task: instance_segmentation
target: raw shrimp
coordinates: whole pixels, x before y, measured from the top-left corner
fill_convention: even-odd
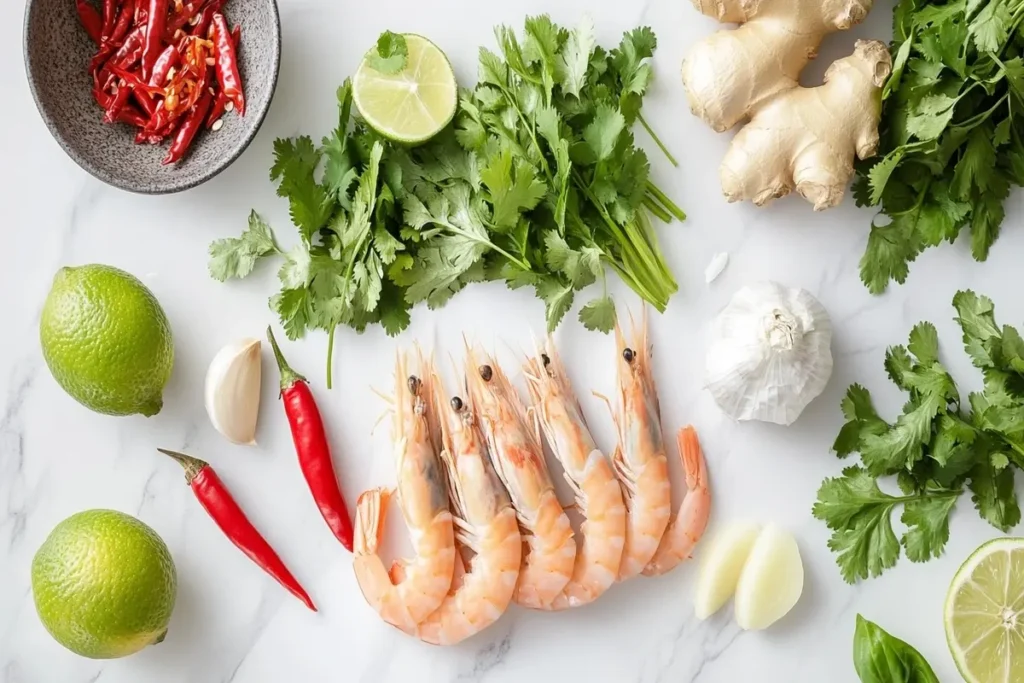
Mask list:
[[[620,581],[638,576],[651,560],[660,544],[671,514],[671,493],[666,454],[660,418],[660,406],[651,369],[651,352],[647,336],[646,309],[639,332],[631,321],[632,341],[628,343],[620,327],[616,324],[616,339],[619,356],[618,365],[619,407],[615,417],[619,440],[613,463],[622,486],[627,512],[625,543],[619,574]]]
[[[357,580],[367,601],[385,621],[408,633],[415,634],[418,625],[441,605],[452,583],[455,564],[454,533],[447,488],[431,433],[428,414],[431,409],[432,389],[429,369],[417,354],[422,378],[408,373],[404,356],[399,354],[396,365],[393,434],[397,464],[397,487],[399,504],[412,538],[414,558],[397,562],[389,574],[378,554],[391,491],[379,488],[363,493],[357,504],[354,566]]]
[[[478,416],[496,470],[512,499],[524,537],[526,548],[514,598],[517,603],[532,608],[544,608],[555,600],[572,577],[576,552],[574,532],[554,489],[537,432],[529,426],[521,400],[502,369],[484,353],[481,364],[472,349],[468,349],[468,388],[471,406]]]
[[[666,573],[690,557],[693,550],[704,534],[710,513],[711,501],[706,464],[695,429],[689,426],[679,431],[677,439],[686,479],[687,491],[676,517],[671,521],[653,558],[643,571],[644,576],[656,576]]]
[[[545,349],[528,363],[525,371],[533,405],[552,451],[562,464],[565,477],[574,492],[576,507],[584,520],[581,527],[582,538],[577,551],[572,578],[555,600],[543,607],[556,610],[588,604],[598,598],[615,582],[618,575],[624,545],[626,514],[621,488],[610,462],[596,446],[562,362],[550,339]]]
[[[506,610],[513,597],[522,560],[522,543],[516,514],[508,494],[494,470],[474,412],[462,399],[456,396],[446,403],[442,397],[440,378],[434,377],[436,398],[434,416],[438,419],[442,445],[441,458],[447,474],[458,545],[473,552],[467,571],[460,572],[461,561],[457,560],[456,576],[451,589],[439,608],[419,625],[417,635],[426,642],[441,645],[456,644],[493,624]]]

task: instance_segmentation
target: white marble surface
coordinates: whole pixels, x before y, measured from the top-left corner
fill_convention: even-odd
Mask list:
[[[944,681],[958,680],[942,636],[941,606],[948,581],[964,556],[995,533],[963,502],[954,516],[947,558],[922,566],[901,565],[883,578],[853,588],[844,584],[825,545],[827,530],[809,514],[819,482],[841,468],[828,448],[840,425],[839,399],[850,381],[864,382],[890,414],[902,400],[882,373],[882,352],[923,318],[938,324],[948,360],[965,389],[976,379],[957,345],[950,301],[957,288],[971,286],[994,297],[1005,322],[1024,320],[1017,253],[1024,249],[1019,193],[1010,200],[1007,228],[987,265],[974,264],[964,243],[930,252],[914,265],[909,284],[873,298],[858,281],[857,263],[865,244],[870,213],[847,206],[816,216],[801,201],[785,201],[766,211],[721,201],[714,169],[728,142],[689,116],[677,74],[682,55],[693,42],[717,27],[680,0],[521,0],[503,3],[450,0],[376,2],[281,0],[284,54],[277,97],[260,135],[242,159],[214,181],[180,196],[141,198],[106,187],[77,168],[53,142],[36,113],[23,75],[21,45],[22,2],[0,2],[0,87],[3,93],[0,182],[4,245],[0,255],[0,675],[1,683],[370,681],[479,682],[587,680],[690,683],[855,681],[850,650],[858,611],[918,646]],[[592,607],[554,616],[513,609],[491,630],[459,647],[435,650],[387,628],[363,602],[353,578],[350,561],[321,522],[297,470],[273,380],[266,382],[258,449],[230,448],[210,427],[201,404],[205,366],[223,342],[260,333],[271,318],[265,303],[275,280],[269,268],[242,284],[220,285],[207,277],[205,252],[210,239],[239,233],[250,207],[258,209],[290,240],[286,209],[266,178],[274,137],[327,131],[335,118],[334,91],[382,29],[422,32],[444,46],[464,83],[473,79],[477,45],[491,44],[490,26],[543,11],[570,25],[585,11],[594,16],[604,44],[638,24],[652,24],[662,42],[656,61],[658,84],[644,112],[684,163],[674,171],[651,149],[656,179],[690,213],[690,221],[661,232],[662,243],[682,287],[667,313],[651,322],[666,425],[697,424],[710,460],[715,489],[714,527],[741,518],[778,521],[797,533],[807,566],[807,592],[794,613],[769,633],[741,633],[725,611],[705,624],[692,618],[693,564],[658,580],[640,580],[618,587]],[[54,524],[76,511],[107,506],[137,515],[160,533],[173,551],[180,577],[180,595],[167,641],[129,659],[102,663],[78,658],[52,642],[36,618],[29,587],[30,559]],[[58,266],[90,262],[110,263],[140,275],[162,301],[175,331],[177,364],[159,417],[114,419],[90,414],[62,393],[43,365],[36,334],[40,307]],[[825,393],[793,428],[732,424],[720,415],[701,383],[707,324],[738,286],[769,277],[814,291],[835,319],[836,372]],[[520,346],[543,327],[543,311],[531,294],[474,285],[439,313],[416,310],[414,327],[397,342],[378,332],[339,335],[336,390],[315,389],[330,422],[346,496],[390,480],[387,430],[370,431],[383,407],[369,387],[387,385],[395,343],[453,348],[464,332],[489,344]],[[183,448],[211,460],[316,599],[322,612],[309,613],[225,541],[193,499],[176,465],[157,456],[156,446]],[[578,385],[608,391],[613,380],[612,343],[569,323],[558,333]],[[887,37],[891,4],[886,2],[853,34],[830,37],[815,75],[834,57],[850,51],[854,35]],[[326,339],[316,334],[286,348],[294,365],[320,378]],[[730,266],[711,287],[703,283],[704,266],[720,250],[731,253]],[[603,446],[611,446],[611,429],[596,401],[584,396]]]

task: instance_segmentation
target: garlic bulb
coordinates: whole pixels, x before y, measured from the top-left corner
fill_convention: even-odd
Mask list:
[[[243,445],[255,445],[255,435],[258,417],[261,388],[261,342],[257,339],[245,339],[226,346],[215,356],[208,369],[205,386],[205,406],[214,428],[233,443]]]
[[[722,410],[737,420],[760,420],[785,425],[792,424],[810,402],[824,390],[833,369],[831,349],[832,326],[828,314],[817,300],[805,290],[784,287],[776,283],[766,282],[742,288],[714,321],[706,362],[709,389]]]

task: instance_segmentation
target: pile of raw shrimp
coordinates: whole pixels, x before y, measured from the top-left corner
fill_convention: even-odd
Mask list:
[[[711,503],[706,466],[695,431],[689,426],[678,433],[688,493],[672,519],[671,487],[645,322],[629,344],[617,328],[619,404],[615,414],[619,443],[610,460],[596,446],[557,352],[550,341],[523,367],[531,405],[527,408],[501,368],[490,355],[467,348],[466,397],[448,397],[434,368],[417,352],[414,369],[403,354],[397,359],[393,422],[398,500],[413,541],[413,556],[386,567],[378,553],[390,496],[395,492],[379,488],[362,493],[357,506],[354,567],[364,597],[386,622],[429,643],[450,646],[482,631],[499,619],[511,602],[537,610],[560,610],[590,604],[618,581],[666,573],[688,558],[705,530]],[[542,447],[545,440],[575,494],[575,507],[583,519],[578,540],[556,493]]]

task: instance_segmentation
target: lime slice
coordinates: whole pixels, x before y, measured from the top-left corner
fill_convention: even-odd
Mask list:
[[[395,74],[385,74],[373,69],[365,58],[357,70],[353,83],[353,97],[360,114],[373,129],[390,140],[406,144],[420,144],[434,137],[450,123],[456,113],[458,97],[458,88],[453,70],[447,56],[432,42],[416,34],[405,34],[408,50],[408,61],[404,70]]]
[[[1005,538],[992,541],[981,546],[959,569],[950,587],[945,606],[945,629],[951,653],[964,679],[969,683],[1024,683],[1024,539]]]

